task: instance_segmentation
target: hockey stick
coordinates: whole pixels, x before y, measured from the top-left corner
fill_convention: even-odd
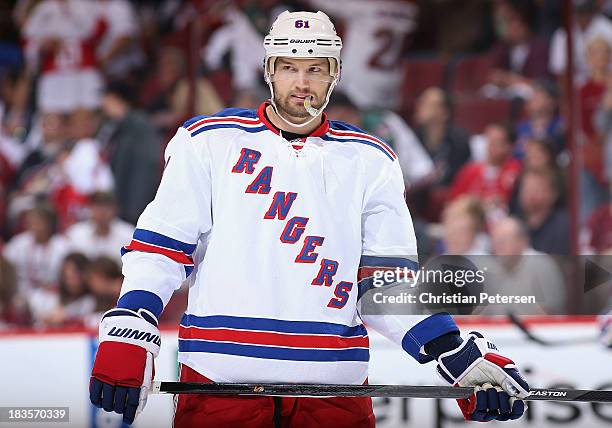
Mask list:
[[[154,381],[151,393],[184,394],[246,395],[277,396],[328,397],[352,396],[387,397],[431,398],[439,398],[458,399],[467,398],[474,392],[474,388],[466,387],[435,386],[379,385],[345,385],[323,384],[247,384],[223,383],[171,382],[164,382]],[[612,402],[612,391],[604,390],[543,389],[532,389],[528,400],[600,402]]]
[[[513,324],[522,331],[527,339],[540,345],[549,347],[575,345],[587,343],[593,343],[597,342],[597,337],[584,337],[572,339],[560,340],[554,340],[556,341],[542,339],[541,337],[536,336],[524,322],[515,314],[510,312],[508,313],[508,317],[512,324]]]

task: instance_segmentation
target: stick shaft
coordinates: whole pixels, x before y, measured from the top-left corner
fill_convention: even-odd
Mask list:
[[[527,339],[542,346],[549,347],[578,345],[586,343],[597,343],[598,338],[594,336],[574,338],[557,340],[549,340],[535,334],[530,327],[526,324],[515,314],[510,312],[508,314],[508,318],[511,322],[513,324],[522,331]]]
[[[442,398],[455,399],[468,398],[473,392],[473,388],[467,387],[435,386],[379,385],[343,385],[321,384],[250,384],[216,383],[174,382],[155,382],[151,393],[186,394],[245,395],[280,396],[336,397],[345,396],[394,397],[423,398]],[[526,400],[601,402],[612,402],[612,391],[557,389],[531,389],[531,395]]]

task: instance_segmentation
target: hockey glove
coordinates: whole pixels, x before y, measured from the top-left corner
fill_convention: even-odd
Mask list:
[[[100,407],[109,412],[114,411],[123,415],[124,423],[131,424],[136,416],[144,407],[154,374],[154,359],[159,353],[161,342],[156,317],[148,311],[141,309],[137,311],[116,308],[105,313],[100,324],[99,335],[100,344],[96,356],[90,381],[90,400],[96,407]]]
[[[438,363],[437,370],[444,380],[454,386],[469,387],[475,387],[475,392],[469,398],[457,400],[459,405],[466,420],[482,421],[518,419],[524,413],[526,406],[523,399],[529,395],[529,386],[519,373],[513,361],[498,354],[498,349],[478,332],[470,332],[468,338],[458,347],[442,354],[437,359]]]

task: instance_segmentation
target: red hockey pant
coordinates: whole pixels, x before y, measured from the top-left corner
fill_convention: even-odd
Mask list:
[[[174,421],[174,428],[218,428],[366,428],[374,428],[375,420],[370,397],[342,397],[324,398],[290,397],[224,396],[189,394],[180,394],[177,399]],[[180,380],[186,382],[209,382],[211,381],[187,366],[182,365]]]

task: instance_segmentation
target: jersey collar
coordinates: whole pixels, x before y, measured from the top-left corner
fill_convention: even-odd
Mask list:
[[[265,101],[258,107],[257,112],[258,117],[263,124],[270,130],[276,134],[280,136],[279,128],[272,124],[265,116],[264,111],[268,105],[272,105],[269,101]],[[313,131],[306,137],[319,137],[324,135],[328,132],[329,128],[329,122],[325,113],[322,113],[323,120],[320,126]]]

